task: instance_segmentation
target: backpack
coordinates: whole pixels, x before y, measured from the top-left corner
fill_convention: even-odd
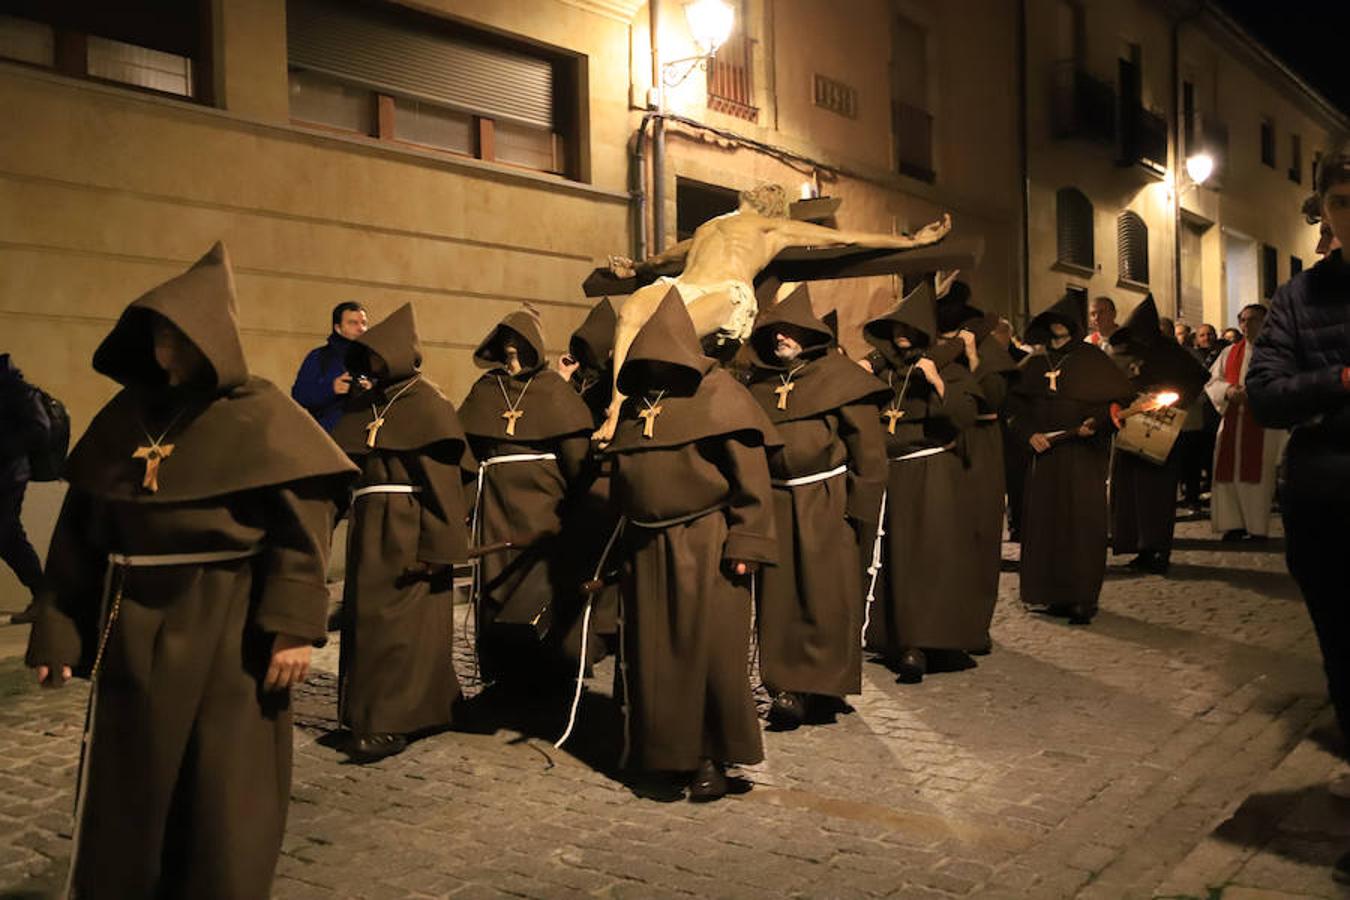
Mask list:
[[[46,414],[49,424],[41,443],[29,450],[30,480],[36,482],[47,482],[61,480],[71,439],[71,421],[67,410],[63,403],[40,388],[29,384],[34,394],[34,398]]]

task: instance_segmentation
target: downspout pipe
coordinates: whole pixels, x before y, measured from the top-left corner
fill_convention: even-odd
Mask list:
[[[649,99],[649,109],[653,110],[651,155],[652,161],[652,186],[651,190],[652,224],[648,246],[649,255],[660,253],[664,247],[665,228],[665,158],[664,87],[659,35],[662,4],[660,0],[649,0],[649,34],[652,63],[652,93]]]
[[[1029,223],[1031,211],[1029,159],[1028,112],[1028,55],[1027,0],[1019,0],[1017,7],[1018,18],[1017,31],[1018,143],[1021,202],[1019,239],[1021,262],[1021,322],[1018,330],[1024,329],[1031,317]]]
[[[649,240],[647,210],[647,193],[645,188],[646,164],[645,146],[648,139],[647,131],[654,115],[651,111],[645,113],[634,137],[630,160],[630,185],[631,195],[634,201],[634,235],[633,260],[644,260],[648,255]]]
[[[1173,21],[1171,29],[1171,92],[1173,112],[1172,119],[1172,186],[1174,214],[1173,228],[1174,248],[1174,304],[1173,315],[1176,320],[1180,320],[1182,311],[1182,262],[1181,258],[1182,200],[1182,177],[1184,169],[1182,142],[1184,130],[1180,75],[1180,30],[1187,16],[1183,15]]]

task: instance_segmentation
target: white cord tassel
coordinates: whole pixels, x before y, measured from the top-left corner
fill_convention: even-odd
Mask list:
[[[583,617],[578,669],[574,697],[572,701],[567,725],[562,735],[554,744],[555,749],[561,749],[572,733],[576,722],[579,705],[583,692],[588,650],[589,626],[594,603],[594,593],[588,596]],[[621,532],[624,524],[624,519],[620,518],[603,551],[598,563],[592,580],[596,582],[600,579],[610,552]]]
[[[870,624],[870,615],[879,573],[882,567],[883,540],[885,535],[887,492],[883,489],[877,533],[875,537],[871,562],[867,570],[870,577],[868,589],[866,597],[864,621],[860,638],[864,647],[866,643],[866,634]]]

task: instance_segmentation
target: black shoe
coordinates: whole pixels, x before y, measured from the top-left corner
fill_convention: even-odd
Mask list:
[[[700,766],[689,786],[689,801],[696,803],[717,801],[728,793],[728,784],[723,764],[704,757],[700,762]]]
[[[802,725],[806,716],[805,704],[802,695],[795,692],[785,691],[777,694],[773,699],[768,715],[769,723],[777,729],[786,731],[795,729]]]
[[[1338,884],[1350,884],[1350,851],[1339,857],[1333,866],[1332,872],[1333,878]]]
[[[18,625],[25,624],[31,624],[36,620],[37,608],[35,602],[30,602],[25,609],[10,616],[10,624]]]
[[[381,733],[375,734],[355,736],[348,748],[348,754],[354,762],[361,764],[372,763],[403,752],[407,747],[407,739],[403,734]]]
[[[1135,571],[1151,574],[1166,575],[1170,567],[1170,553],[1163,551],[1143,551],[1127,564],[1126,568]]]
[[[897,683],[906,684],[916,684],[922,682],[927,669],[927,661],[923,651],[915,648],[910,648],[903,651],[895,666],[897,674]]]
[[[1249,535],[1245,529],[1239,528],[1224,532],[1221,538],[1222,542],[1230,543],[1243,541]]]
[[[1090,610],[1087,606],[1075,605],[1068,608],[1068,624],[1072,626],[1082,626],[1091,624],[1092,619],[1095,614],[1095,610]]]
[[[992,639],[987,639],[983,644],[967,651],[970,655],[977,656],[987,656],[991,654],[993,648]]]
[[[337,632],[342,630],[344,615],[343,617],[344,606],[340,604],[329,614],[326,624],[326,630],[329,632]]]

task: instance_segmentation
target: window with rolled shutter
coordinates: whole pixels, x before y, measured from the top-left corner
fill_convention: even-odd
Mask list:
[[[1137,213],[1128,210],[1120,214],[1117,223],[1117,237],[1120,280],[1139,285],[1149,285],[1148,226]]]
[[[1095,268],[1093,205],[1083,192],[1073,187],[1064,187],[1057,192],[1057,258],[1059,263],[1091,270]]]

